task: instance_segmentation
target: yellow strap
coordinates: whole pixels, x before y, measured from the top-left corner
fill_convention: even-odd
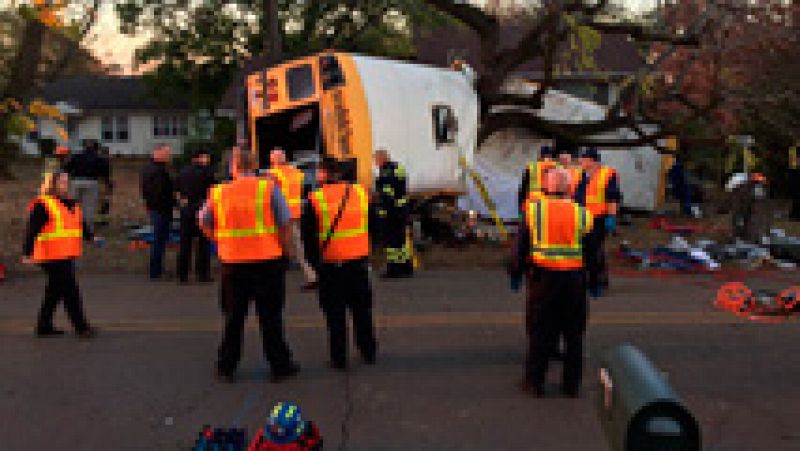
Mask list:
[[[469,174],[471,179],[475,185],[483,201],[490,213],[504,241],[508,240],[508,233],[502,220],[497,213],[496,209],[496,205],[492,199],[483,181],[478,173],[468,166],[466,159],[461,155],[459,158],[459,163],[462,167]]]

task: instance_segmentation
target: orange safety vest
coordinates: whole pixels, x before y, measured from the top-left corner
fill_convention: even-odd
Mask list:
[[[36,198],[30,205],[29,210],[33,208],[36,203],[41,203],[45,208],[48,214],[48,221],[35,239],[33,251],[31,258],[35,262],[39,263],[76,258],[82,254],[82,215],[80,207],[77,203],[72,211],[58,199],[52,196],[43,195]]]
[[[358,184],[353,184],[350,195],[345,205],[341,218],[336,226],[335,230],[331,231],[331,226],[340,208],[341,203],[345,195],[347,184],[340,183],[325,185],[311,194],[310,200],[319,220],[319,241],[321,246],[328,238],[327,234],[331,233],[330,240],[322,256],[323,260],[327,262],[343,262],[368,257],[369,249],[368,222],[368,208],[369,202],[366,190]]]
[[[583,268],[583,256],[582,237],[592,229],[592,215],[583,207],[568,199],[554,198],[544,198],[537,201],[529,200],[526,205],[526,223],[529,228],[530,246],[529,261],[542,268],[553,270],[575,270]]]
[[[541,192],[545,189],[542,185],[542,180],[546,170],[557,166],[556,161],[537,161],[528,163],[527,167],[527,171],[529,175],[528,191],[531,193]]]
[[[585,201],[586,207],[594,216],[601,216],[607,214],[608,210],[608,205],[606,201],[606,193],[609,181],[617,173],[613,168],[606,166],[600,166],[589,178],[588,184],[586,188],[586,197]]]
[[[282,257],[283,251],[278,236],[278,230],[272,210],[271,198],[275,186],[274,181],[252,177],[245,177],[214,186],[211,191],[211,209],[214,219],[214,238],[216,242],[220,259],[224,263],[241,263],[274,260]]]
[[[297,219],[301,217],[302,195],[302,191],[304,180],[304,173],[300,170],[290,165],[282,165],[271,169],[267,172],[274,177],[278,184],[288,204],[291,213],[292,219]]]

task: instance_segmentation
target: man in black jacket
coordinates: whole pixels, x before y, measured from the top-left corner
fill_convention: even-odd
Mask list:
[[[203,282],[210,282],[210,244],[208,240],[200,230],[196,220],[198,212],[205,201],[209,189],[214,183],[214,175],[210,165],[210,153],[206,149],[196,150],[192,157],[192,164],[183,168],[177,176],[176,185],[180,207],[180,244],[177,265],[177,272],[180,283],[187,283],[194,238],[197,238],[198,246],[195,262],[195,270],[198,281]]]
[[[110,183],[110,171],[108,161],[99,155],[99,143],[91,142],[84,147],[83,153],[74,154],[63,167],[72,179],[73,196],[80,203],[84,215],[84,219],[90,230],[94,231],[95,219],[99,198],[99,182],[103,182],[108,187]]]
[[[163,259],[170,231],[175,199],[173,181],[168,169],[168,165],[171,157],[171,148],[166,145],[160,145],[154,149],[151,160],[143,170],[141,176],[141,192],[150,217],[153,230],[153,238],[150,248],[150,260],[149,275],[152,280],[160,279],[163,274]]]

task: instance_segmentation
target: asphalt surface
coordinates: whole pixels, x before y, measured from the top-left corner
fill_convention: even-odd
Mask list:
[[[608,450],[595,410],[597,366],[602,352],[625,341],[637,345],[654,361],[699,420],[706,450],[800,450],[800,323],[794,320],[774,324],[751,321],[713,310],[711,302],[722,278],[700,277],[662,278],[614,277],[611,295],[592,302],[586,354],[588,360],[582,399],[556,397],[560,364],[551,369],[552,397],[534,400],[518,391],[525,351],[523,295],[510,293],[503,273],[483,271],[424,272],[412,280],[376,282],[376,314],[381,348],[377,366],[363,366],[353,355],[350,373],[336,373],[326,367],[326,335],[314,295],[300,292],[298,274],[290,274],[287,314],[287,338],[303,370],[298,378],[281,384],[269,384],[254,318],[250,318],[237,384],[227,385],[213,381],[212,370],[221,324],[214,285],[178,286],[170,282],[151,283],[138,276],[81,275],[87,316],[103,330],[97,340],[83,341],[70,336],[50,339],[34,339],[32,330],[44,280],[36,271],[0,285],[0,450],[160,450],[189,449],[202,425],[246,427],[250,435],[263,423],[270,407],[281,399],[299,403],[306,417],[318,423],[324,435],[325,449],[370,450]],[[747,280],[753,287],[774,289],[789,286],[798,273]],[[64,312],[59,309],[56,325],[67,328]]]

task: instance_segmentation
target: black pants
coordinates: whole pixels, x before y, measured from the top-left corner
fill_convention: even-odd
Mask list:
[[[589,288],[593,288],[597,287],[608,288],[609,284],[609,280],[605,249],[606,230],[605,225],[605,216],[599,216],[594,219],[592,231],[584,237],[584,255]]]
[[[197,223],[197,213],[200,208],[193,206],[190,206],[181,208],[180,215],[180,244],[177,262],[177,275],[181,281],[186,281],[188,277],[193,244],[196,237],[197,241],[197,252],[195,256],[195,272],[198,279],[203,280],[208,279],[210,275],[210,242],[201,231]]]
[[[792,199],[792,204],[790,214],[790,219],[797,221],[800,221],[800,168],[796,169],[790,169],[788,175],[789,192]]]
[[[401,208],[394,211],[390,211],[386,218],[382,218],[379,222],[381,229],[380,234],[387,261],[386,266],[386,273],[390,276],[409,276],[413,274],[412,250],[408,245],[406,237],[406,230],[408,222],[408,215],[403,212]]]
[[[230,375],[236,368],[241,357],[242,335],[251,300],[255,301],[256,311],[259,320],[264,354],[273,372],[279,372],[288,368],[292,362],[292,355],[285,341],[284,335],[283,312],[285,301],[285,264],[278,260],[258,263],[225,264],[228,278],[232,292],[232,304],[225,317],[225,325],[223,339],[218,352],[218,370]]]
[[[552,271],[537,269],[528,275],[528,292],[526,325],[529,344],[526,366],[526,377],[528,382],[534,385],[541,386],[544,382],[550,359],[558,343],[559,338],[563,336],[564,346],[564,359],[563,386],[566,391],[577,391],[581,382],[583,366],[583,339],[586,326],[588,307],[586,298],[585,275],[583,271]]]
[[[344,263],[340,265],[325,263],[321,267],[319,273],[319,301],[326,320],[329,335],[330,357],[333,363],[342,365],[347,363],[347,325],[346,310],[349,310],[352,316],[356,345],[362,356],[368,359],[374,357],[377,348],[375,336],[372,313],[372,293],[369,278],[367,261],[366,259]]]
[[[86,331],[89,327],[83,311],[81,297],[75,274],[73,259],[43,263],[41,266],[47,276],[44,298],[38,317],[37,331],[47,331],[53,329],[53,316],[59,301],[63,300],[66,312],[76,332]]]

